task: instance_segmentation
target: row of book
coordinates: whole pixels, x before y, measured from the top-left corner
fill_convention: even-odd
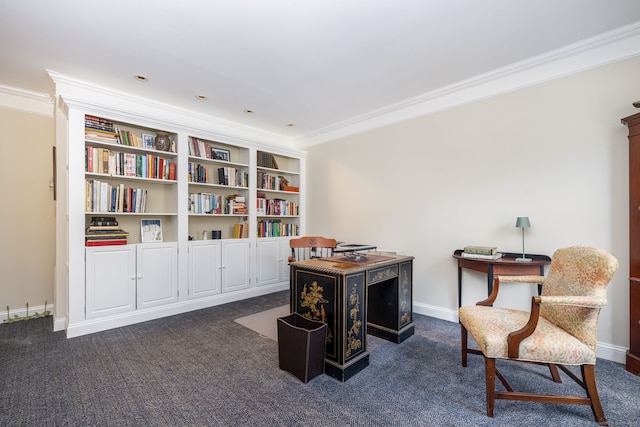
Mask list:
[[[230,186],[234,186],[247,188],[249,183],[249,176],[247,171],[233,167],[221,167],[217,169],[217,184]],[[203,183],[214,183],[215,176],[211,175],[214,169],[197,163],[189,162],[188,165],[188,182]]]
[[[188,137],[188,145],[189,155],[203,158],[230,161],[230,158],[222,158],[216,155],[216,151],[222,151],[215,147],[207,141],[194,137]]]
[[[155,135],[150,134],[146,137],[140,137],[134,132],[127,130],[119,129],[114,125],[112,121],[100,117],[85,115],[85,141],[89,142],[114,144],[146,149],[156,149],[155,144]],[[175,148],[173,145],[170,151],[175,152]]]
[[[152,154],[145,154],[141,155],[132,153],[117,152],[106,148],[90,146],[85,146],[85,172],[107,174],[114,176],[136,177],[172,180],[176,180],[176,164],[175,160],[165,158]]]
[[[210,193],[189,193],[189,213],[196,214],[225,214],[225,197],[222,195],[217,195]]]
[[[189,213],[196,214],[248,214],[245,198],[241,196],[234,195],[230,196],[217,195],[210,193],[189,193]]]
[[[299,205],[298,203],[281,199],[276,199],[256,198],[257,215],[270,215],[293,216],[299,215]]]
[[[115,217],[92,217],[88,227],[85,229],[85,246],[103,246],[126,245],[129,233],[120,228]]]
[[[279,169],[277,162],[273,154],[260,151],[257,151],[257,166],[262,167],[273,169]]]
[[[296,236],[298,236],[299,231],[299,227],[295,224],[288,223],[284,223],[279,220],[264,220],[258,222],[257,237],[261,238],[266,237]]]
[[[115,127],[112,121],[110,120],[95,116],[85,115],[85,130],[96,130],[105,132],[110,133],[115,133]]]
[[[273,190],[288,191],[298,191],[298,187],[294,187],[289,185],[289,181],[284,177],[280,175],[276,175],[261,171],[257,171],[257,187],[261,189]]]
[[[249,224],[245,222],[241,223],[234,224],[233,233],[233,238],[248,238],[249,228]]]
[[[86,193],[85,204],[86,212],[111,212],[134,213],[143,213],[146,211],[147,197],[147,190],[145,189],[126,187],[122,184],[112,185],[107,182],[96,180],[87,180],[85,192]]]
[[[497,247],[491,246],[465,246],[461,255],[462,257],[467,258],[477,259],[496,260],[501,258],[503,254],[498,251]]]

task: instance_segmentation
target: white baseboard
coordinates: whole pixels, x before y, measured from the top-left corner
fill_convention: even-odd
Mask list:
[[[54,332],[63,331],[66,329],[66,317],[59,318],[55,317],[54,316],[53,323],[53,330]]]
[[[413,306],[413,310],[415,313],[451,322],[458,323],[459,319],[457,310],[444,309],[444,308],[421,303],[414,302]],[[614,345],[608,343],[598,342],[596,350],[597,357],[622,364],[626,364],[626,353],[628,349],[626,348]]]
[[[613,345],[608,343],[598,342],[597,344],[596,353],[597,357],[619,363],[624,364],[626,363],[626,353],[628,349],[618,346]]]
[[[75,337],[152,320],[214,306],[272,293],[289,289],[289,282],[279,283],[241,290],[188,300],[151,308],[136,310],[122,314],[79,321],[65,325],[67,338]]]
[[[144,321],[168,315],[180,313],[235,301],[249,297],[262,295],[273,292],[288,289],[283,283],[275,286],[254,289],[249,292],[243,292],[238,295],[218,296],[200,301],[190,301],[181,308],[168,313],[157,313],[148,317]],[[457,311],[427,304],[413,302],[413,312],[423,315],[455,323],[459,321]],[[628,349],[608,343],[597,342],[597,357],[622,364],[626,363],[626,353]],[[143,319],[130,319],[130,321],[116,322],[111,325],[104,324],[97,326],[84,325],[71,333],[69,337],[125,325],[134,323]],[[45,310],[45,306],[30,306],[27,313],[27,307],[9,310],[9,318],[16,316],[22,317],[38,313],[42,314]],[[54,332],[67,330],[66,317],[53,317],[53,328]],[[6,323],[7,313],[0,311],[0,322]],[[46,310],[54,313],[54,305],[47,305]]]
[[[0,311],[0,322],[4,324],[6,323],[7,318],[14,319],[17,315],[20,319],[28,315],[31,316],[35,315],[37,313],[42,315],[45,310],[45,305],[39,306],[29,306],[28,311],[26,306],[21,308],[13,309],[9,308],[9,312],[7,313],[6,307]],[[48,305],[47,303],[46,310],[53,314],[54,308],[54,304]]]
[[[458,314],[457,310],[452,310],[426,304],[413,302],[413,312],[423,315],[440,319],[456,323],[458,323]]]

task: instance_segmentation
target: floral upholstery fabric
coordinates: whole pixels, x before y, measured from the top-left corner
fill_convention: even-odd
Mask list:
[[[520,343],[518,359],[523,360],[571,365],[596,364],[596,346],[597,324],[600,309],[606,305],[606,289],[618,267],[617,259],[602,250],[586,247],[571,247],[555,251],[547,276],[499,276],[499,282],[513,282],[542,283],[542,289],[539,321],[535,331]],[[507,335],[521,328],[528,322],[530,314],[524,311],[483,306],[466,306],[460,308],[459,317],[462,324],[472,336],[486,357],[495,358],[507,358]]]
[[[508,347],[507,338],[508,334],[521,328],[528,322],[530,313],[525,311],[481,306],[466,306],[460,308],[460,321],[472,336],[485,356],[492,358],[508,358]],[[559,328],[541,317],[534,333],[520,343],[519,360],[546,362],[552,361],[559,364],[569,365],[594,364],[596,360],[595,349],[581,342],[570,334]]]

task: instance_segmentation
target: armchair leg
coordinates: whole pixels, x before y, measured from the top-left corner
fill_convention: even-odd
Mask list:
[[[461,324],[460,323],[461,331],[461,348],[462,362],[462,366],[465,367],[467,366],[467,354],[468,336],[466,328]]]
[[[491,358],[485,357],[485,364],[486,386],[486,397],[487,417],[494,417],[495,388],[495,382],[496,374],[495,359]]]
[[[553,378],[554,382],[558,383],[562,383],[562,381],[558,371],[557,365],[553,364],[548,364],[552,378]]]
[[[582,365],[581,368],[582,375],[587,394],[591,402],[591,408],[596,419],[599,424],[604,426],[608,426],[597,390],[595,379],[595,365]]]

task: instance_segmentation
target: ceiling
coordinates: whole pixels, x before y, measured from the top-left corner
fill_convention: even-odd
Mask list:
[[[111,0],[105,3],[82,0],[24,0],[0,2],[0,86],[53,95],[53,83],[46,70],[128,94],[141,96],[295,140],[309,139],[403,102],[567,46],[640,21],[640,0],[345,0]],[[136,74],[149,78],[145,83],[135,79]]]

